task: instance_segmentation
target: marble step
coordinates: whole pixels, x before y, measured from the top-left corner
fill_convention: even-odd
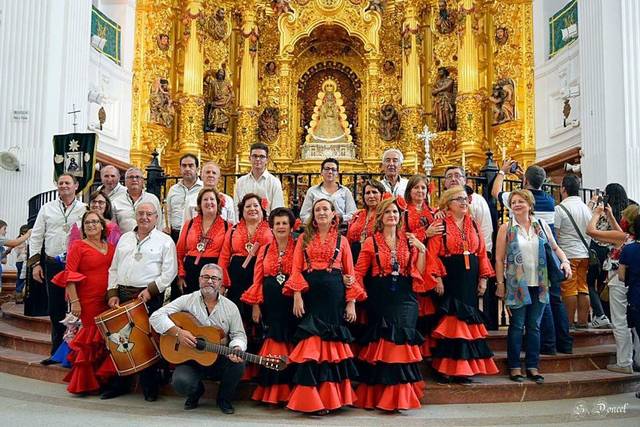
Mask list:
[[[611,329],[579,329],[570,332],[573,339],[573,348],[588,347],[611,344],[615,344],[615,340]],[[497,352],[502,351],[506,351],[507,347],[507,329],[505,328],[497,331],[489,331],[487,342],[492,351]]]
[[[0,322],[0,348],[4,347],[15,350],[37,354],[41,356],[46,356],[50,354],[51,345],[50,334],[21,328],[6,322],[3,318]]]
[[[570,372],[589,371],[601,369],[606,369],[607,364],[615,363],[616,359],[616,349],[615,344],[603,344],[605,345],[582,347],[575,347],[573,354],[541,355],[539,362],[539,368],[542,373],[555,373]],[[509,371],[507,363],[507,355],[506,351],[496,351],[494,354],[494,360],[502,375],[507,375]],[[524,351],[521,355],[522,368],[525,369],[525,354]]]
[[[50,334],[51,324],[49,318],[45,316],[39,317],[28,316],[24,315],[24,305],[13,302],[7,302],[1,306],[2,315],[2,319],[6,322],[18,328]]]
[[[63,383],[63,379],[69,370],[58,365],[43,366],[39,362],[45,358],[40,354],[22,351],[0,346],[0,371],[11,374],[50,382]]]

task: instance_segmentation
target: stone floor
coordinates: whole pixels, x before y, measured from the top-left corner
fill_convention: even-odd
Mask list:
[[[140,395],[130,395],[108,401],[102,401],[95,397],[80,398],[69,395],[62,385],[0,373],[0,419],[4,426],[126,426],[269,425],[376,426],[465,426],[568,426],[640,426],[640,400],[631,393],[592,398],[516,403],[429,405],[417,410],[399,414],[389,415],[374,411],[346,409],[325,417],[311,417],[280,409],[269,408],[248,402],[236,403],[236,415],[224,416],[215,408],[213,400],[204,398],[199,409],[187,412],[182,409],[183,399],[176,397],[163,397],[155,403],[145,403]]]

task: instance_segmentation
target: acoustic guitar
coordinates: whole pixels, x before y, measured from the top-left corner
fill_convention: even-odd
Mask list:
[[[258,364],[267,368],[280,371],[286,368],[287,360],[286,356],[261,356],[230,348],[221,343],[225,333],[221,329],[214,327],[203,327],[190,313],[180,312],[168,316],[177,326],[190,332],[196,337],[196,348],[181,345],[179,339],[173,335],[161,335],[160,340],[160,351],[165,360],[173,364],[179,364],[192,360],[203,366],[210,366],[215,362],[219,354],[226,356],[233,354],[248,362]]]

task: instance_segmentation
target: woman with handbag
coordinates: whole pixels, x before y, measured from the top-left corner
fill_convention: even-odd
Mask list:
[[[559,274],[553,252],[560,261],[560,269],[566,278],[571,276],[571,267],[566,255],[558,246],[547,224],[533,216],[534,197],[529,190],[516,190],[511,193],[508,199],[508,204],[513,215],[508,222],[500,227],[496,241],[496,269],[497,285],[496,296],[504,299],[504,305],[510,317],[507,341],[507,355],[510,372],[509,378],[516,382],[523,382],[525,378],[522,374],[520,356],[524,331],[526,326],[526,348],[525,365],[527,378],[539,384],[544,383],[544,377],[540,374],[538,369],[540,350],[540,324],[545,305],[549,303],[549,291],[550,275]]]

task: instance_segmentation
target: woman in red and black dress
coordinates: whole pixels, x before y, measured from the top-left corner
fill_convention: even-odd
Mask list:
[[[198,192],[196,209],[198,215],[184,223],[176,247],[178,263],[178,284],[184,295],[199,290],[199,277],[201,267],[209,263],[217,263],[223,246],[225,235],[229,227],[228,223],[222,218],[220,214],[224,200],[214,188],[206,187]]]
[[[100,214],[90,210],[82,216],[81,225],[82,239],[74,241],[69,248],[65,270],[55,276],[52,280],[58,286],[66,287],[66,293],[70,303],[71,313],[81,319],[82,326],[69,345],[70,351],[68,358],[72,365],[71,372],[63,379],[69,383],[67,390],[72,393],[83,395],[97,391],[117,374],[103,340],[93,318],[108,309],[106,297],[108,280],[108,271],[115,252],[114,246],[107,242],[107,224]]]
[[[425,268],[426,246],[411,234],[405,234],[400,228],[400,211],[396,199],[387,199],[380,203],[377,210],[374,235],[365,240],[356,267],[357,283],[366,283],[369,321],[367,333],[361,339],[362,348],[358,357],[364,364],[359,367],[361,381],[356,390],[357,399],[356,406],[368,409],[377,408],[388,411],[419,408],[424,389],[420,367],[423,358],[419,348],[425,338],[417,331],[418,306],[416,292],[424,292],[423,272]]]
[[[478,297],[484,295],[487,278],[494,276],[494,272],[486,253],[485,242],[470,214],[467,196],[464,187],[456,186],[445,191],[441,197],[440,207],[447,210],[447,216],[442,220],[445,230],[443,234],[430,239],[428,246],[427,273],[424,280],[435,282],[435,291],[442,296],[439,304],[440,320],[432,335],[437,341],[433,354],[432,367],[440,374],[456,382],[466,383],[471,382],[469,377],[478,374],[496,374],[498,370],[492,358],[493,354],[487,344],[485,339],[488,334],[484,324],[483,314],[478,310]]]
[[[434,211],[428,205],[428,178],[423,175],[414,175],[408,180],[405,195],[407,207],[402,219],[405,232],[413,233],[417,239],[426,245],[429,238],[442,233],[442,226],[434,222]],[[435,300],[437,296],[432,291],[432,287],[426,282],[425,292],[418,293],[419,316],[416,327],[425,339],[420,349],[424,358],[431,356],[431,350],[435,343],[431,338],[431,333],[437,322],[437,317]]]
[[[289,277],[291,273],[295,242],[292,236],[292,228],[295,222],[294,214],[290,209],[279,207],[270,212],[269,223],[275,237],[273,242],[260,249],[255,265],[253,285],[242,296],[241,301],[253,306],[252,320],[257,324],[262,320],[266,330],[264,342],[258,354],[262,356],[283,356],[288,357],[293,347],[291,343],[297,322],[292,312],[293,300],[282,293],[284,283]],[[287,402],[291,391],[292,370],[288,367],[282,372],[261,368],[257,379],[258,385],[253,394],[252,399],[272,404]]]
[[[288,358],[294,371],[293,388],[287,407],[293,410],[323,415],[334,409],[353,404],[355,398],[350,380],[358,375],[353,359],[353,354],[349,344],[353,339],[343,320],[353,322],[356,318],[355,301],[366,298],[365,292],[355,280],[353,262],[348,243],[338,232],[338,223],[333,203],[325,199],[318,199],[313,204],[311,217],[305,227],[305,233],[298,238],[295,249],[291,276],[285,284],[284,293],[293,296],[293,315],[302,319],[294,335],[295,347]]]

